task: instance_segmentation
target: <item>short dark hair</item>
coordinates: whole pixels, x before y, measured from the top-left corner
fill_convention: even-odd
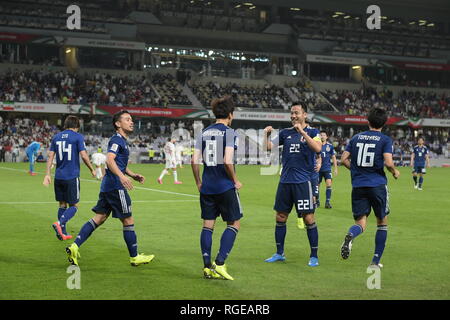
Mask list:
[[[368,120],[369,124],[372,128],[379,129],[383,127],[387,121],[388,118],[385,110],[381,108],[375,108],[371,109],[368,116]]]
[[[228,118],[229,114],[233,114],[235,107],[234,103],[231,96],[230,95],[226,95],[226,96],[219,98],[214,99],[211,103],[212,109],[213,112],[217,120],[218,119],[224,119]]]
[[[418,142],[421,138],[424,142],[425,140],[423,136],[419,136],[417,140]]]
[[[295,106],[301,106],[304,112],[307,112],[307,108],[308,110],[306,103],[305,103],[301,101],[296,101],[292,103],[290,107],[291,108]]]
[[[80,127],[80,123],[79,118],[73,115],[70,115],[65,119],[64,124],[64,129],[75,128],[79,129]]]
[[[328,132],[325,130],[321,130],[320,133],[324,133],[328,136],[329,136]]]
[[[113,119],[112,122],[115,129],[116,131],[118,128],[115,123],[118,121],[119,121],[120,117],[124,114],[131,114],[126,110],[122,110],[118,112],[113,115]]]

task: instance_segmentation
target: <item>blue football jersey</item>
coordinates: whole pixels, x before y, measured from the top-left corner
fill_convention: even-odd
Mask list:
[[[224,163],[225,147],[233,147],[236,153],[238,142],[237,133],[231,128],[219,123],[213,124],[203,130],[202,135],[197,138],[195,148],[202,151],[204,167],[202,177],[202,186],[200,192],[203,194],[221,194],[235,187],[233,182],[229,177],[225,170]]]
[[[426,146],[423,146],[421,147],[417,145],[413,148],[414,156],[414,166],[417,167],[425,167],[426,159],[426,155],[428,154],[428,150]]]
[[[70,180],[79,177],[80,173],[80,160],[79,153],[86,149],[83,135],[71,130],[65,130],[58,133],[52,138],[52,141],[49,150],[55,152],[56,164],[55,179],[64,180]]]
[[[320,172],[331,172],[331,170],[332,156],[336,154],[333,145],[327,142],[323,145],[322,146],[321,154],[322,160],[322,165],[320,169]]]
[[[37,155],[38,150],[39,152],[40,147],[40,143],[33,141],[26,149],[26,153],[29,154],[33,154]]]
[[[301,183],[310,181],[314,172],[315,157],[316,153],[308,146],[306,141],[297,130],[293,128],[282,129],[279,133],[280,134],[271,140],[274,147],[279,146],[277,145],[283,146],[282,157],[282,166],[283,168],[280,179],[280,183]],[[319,130],[308,126],[304,130],[310,137],[319,142],[320,140]]]
[[[351,154],[351,177],[353,187],[375,187],[387,184],[387,179],[384,170],[384,153],[393,153],[393,146],[391,138],[377,131],[368,131],[358,134],[353,137],[345,149]]]
[[[126,139],[117,133],[112,136],[108,143],[108,153],[114,153],[116,156],[114,160],[121,172],[125,174],[128,162],[129,156],[129,150]],[[102,181],[101,186],[100,192],[107,192],[115,190],[121,190],[125,188],[120,181],[119,177],[106,168],[104,177]]]

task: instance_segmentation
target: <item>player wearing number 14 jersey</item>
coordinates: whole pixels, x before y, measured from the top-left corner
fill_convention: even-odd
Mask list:
[[[80,156],[91,172],[92,176],[95,177],[95,172],[90,161],[85,147],[84,138],[78,131],[80,124],[79,119],[75,116],[68,116],[65,121],[64,126],[65,130],[55,135],[52,139],[48,156],[46,173],[43,183],[47,187],[51,182],[51,169],[54,157],[56,157],[56,168],[54,185],[55,197],[59,203],[58,216],[58,221],[52,225],[59,240],[67,240],[73,238],[66,231],[66,223],[74,216],[77,211],[78,205],[80,198],[80,183],[79,179],[80,171]]]
[[[355,135],[350,141],[342,155],[341,160],[342,164],[351,171],[352,191],[352,208],[355,224],[348,230],[341,248],[341,255],[343,259],[348,259],[354,239],[366,229],[367,220],[372,208],[377,220],[377,231],[375,237],[375,250],[371,266],[378,268],[382,266],[379,263],[384,250],[387,236],[387,229],[389,209],[389,196],[387,186],[387,179],[384,170],[385,166],[396,180],[400,176],[399,171],[395,168],[392,157],[393,150],[392,139],[381,133],[382,128],[388,119],[385,110],[378,108],[374,108],[368,113],[369,130]]]

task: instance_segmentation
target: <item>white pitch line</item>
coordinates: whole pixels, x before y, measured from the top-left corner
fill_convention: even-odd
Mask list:
[[[136,186],[134,186],[135,189],[151,191],[169,194],[179,195],[189,197],[193,197],[198,199],[199,196],[197,195],[188,194],[175,192],[168,191],[155,189],[142,187]],[[0,167],[0,169],[8,170],[13,171],[23,172],[27,173],[27,171],[23,170],[10,168],[4,167]],[[96,183],[100,183],[100,182],[96,180],[86,179],[82,178],[81,181],[91,182]],[[40,172],[36,171],[36,173],[43,174],[43,172]]]
[[[131,202],[136,203],[155,203],[174,202],[196,202],[199,200],[137,200]],[[0,205],[5,204],[11,205],[20,204],[54,204],[58,202],[54,201],[45,201],[39,202],[35,201],[33,202],[0,202]],[[78,203],[95,203],[98,201],[81,201]]]

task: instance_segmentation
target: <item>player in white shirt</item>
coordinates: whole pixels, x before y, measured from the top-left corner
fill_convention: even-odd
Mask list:
[[[182,153],[184,149],[183,143],[179,142],[175,144],[175,155],[176,165],[180,167],[178,168],[183,168],[182,157]]]
[[[165,167],[161,173],[160,177],[157,180],[159,184],[163,184],[162,180],[164,176],[168,173],[168,169],[171,169],[173,173],[174,179],[174,183],[177,184],[182,184],[182,182],[177,180],[176,162],[175,147],[174,143],[176,142],[176,138],[170,138],[166,143],[163,150],[165,155],[166,163]]]
[[[96,171],[95,169],[96,174],[96,178],[100,181],[105,174],[106,158],[106,156],[98,151],[91,156],[93,164],[96,166]]]

